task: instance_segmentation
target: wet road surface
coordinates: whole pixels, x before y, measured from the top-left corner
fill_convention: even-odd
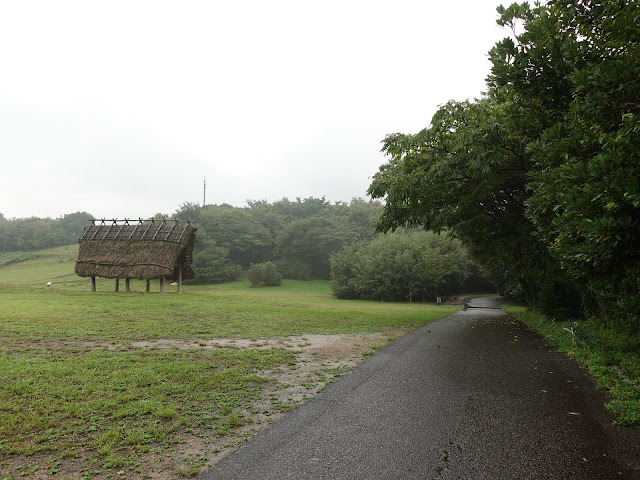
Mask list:
[[[612,418],[603,407],[607,397],[596,386],[586,370],[550,346],[538,335],[503,312],[496,297],[472,299],[465,310],[418,329],[390,344],[329,386],[325,390],[200,475],[200,480],[241,479],[604,479],[610,478],[640,479],[640,431],[611,426]]]

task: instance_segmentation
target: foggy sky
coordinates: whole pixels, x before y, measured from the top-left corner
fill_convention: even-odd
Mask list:
[[[54,217],[85,210],[100,218],[145,218],[159,212],[171,214],[184,202],[202,203],[204,176],[207,180],[207,203],[242,205],[248,200],[325,196],[329,201],[348,201],[354,197],[364,197],[372,175],[385,160],[379,149],[386,134],[397,132],[414,133],[428,125],[439,104],[481,96],[490,67],[486,52],[507,33],[495,25],[497,0],[470,0],[438,2],[428,0],[358,1],[152,1],[61,1],[0,2],[0,212],[7,217]]]

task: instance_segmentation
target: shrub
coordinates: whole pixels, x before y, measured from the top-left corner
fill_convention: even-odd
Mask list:
[[[23,262],[34,259],[38,258],[40,254],[29,252],[16,251],[16,252],[0,253],[0,266],[10,265],[11,264]]]
[[[237,280],[242,273],[242,266],[231,263],[228,257],[228,249],[216,245],[212,242],[205,242],[205,248],[194,255],[194,260],[193,264],[197,275],[196,281],[204,283],[222,283]]]
[[[446,297],[464,288],[466,280],[471,273],[471,264],[466,252],[458,242],[429,232],[410,232],[389,234],[378,237],[372,241],[363,241],[344,248],[331,257],[331,287],[335,296],[344,299],[364,299],[390,301],[433,301],[438,297]]]
[[[261,285],[270,286],[279,286],[282,282],[282,276],[273,262],[264,262],[266,263],[252,264],[248,270],[247,275],[252,287],[257,287]]]
[[[310,280],[312,277],[312,271],[310,265],[299,259],[293,258],[291,259],[281,259],[276,261],[276,265],[283,278],[298,280]]]

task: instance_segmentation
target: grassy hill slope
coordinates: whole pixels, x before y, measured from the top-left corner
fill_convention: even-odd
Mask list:
[[[35,284],[40,283],[45,284],[50,281],[59,284],[76,284],[80,282],[84,283],[87,279],[77,277],[74,273],[75,262],[77,257],[78,244],[53,248],[25,254],[7,253],[0,255],[0,276],[0,283],[13,284]],[[27,260],[19,261],[23,258],[28,258]],[[1,264],[14,261],[14,263]]]

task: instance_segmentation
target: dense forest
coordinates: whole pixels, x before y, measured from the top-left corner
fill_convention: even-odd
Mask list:
[[[390,159],[375,176],[368,193],[387,202],[378,226],[381,232],[409,226],[449,231],[467,247],[474,257],[492,271],[508,292],[519,294],[554,318],[576,318],[598,314],[640,332],[640,7],[633,1],[558,0],[532,6],[526,3],[500,7],[498,24],[511,34],[489,52],[492,68],[484,98],[472,101],[449,101],[433,116],[430,126],[415,134],[393,134],[386,137],[383,149]]]
[[[466,290],[488,290],[493,288],[459,242],[442,236],[409,230],[388,235],[376,234],[375,224],[383,210],[380,202],[355,199],[348,203],[311,197],[292,201],[285,198],[274,202],[248,201],[247,206],[183,204],[171,215],[156,214],[156,218],[170,218],[189,219],[198,229],[194,257],[195,282],[220,283],[235,280],[247,275],[253,285],[274,285],[279,278],[295,279],[332,279],[333,292],[340,298],[360,298],[399,301],[430,301]],[[0,216],[0,252],[30,251],[76,243],[92,214],[78,212],[55,219],[29,218],[8,220]],[[29,257],[10,256],[15,259]]]
[[[7,219],[0,212],[0,253],[9,252],[26,252],[76,243],[89,219],[93,218],[91,214],[84,212],[77,212],[64,215],[56,219],[35,217]]]

